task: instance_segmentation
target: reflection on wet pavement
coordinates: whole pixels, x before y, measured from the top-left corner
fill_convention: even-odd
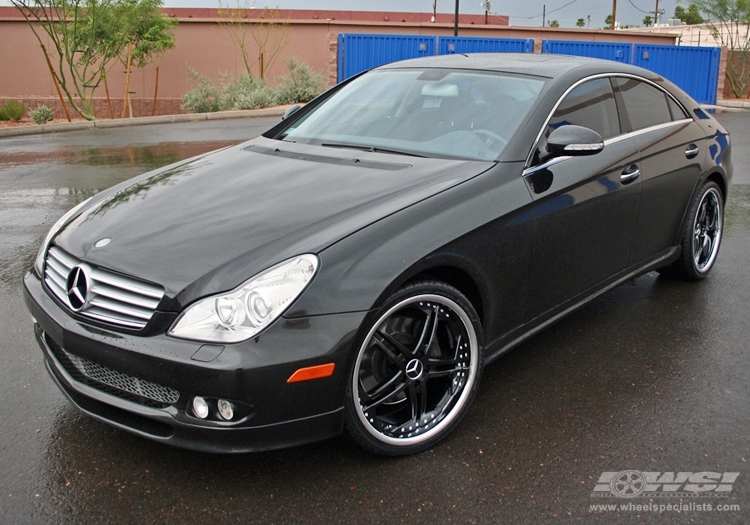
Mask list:
[[[206,152],[222,148],[236,143],[236,141],[211,141],[203,142],[162,143],[153,145],[96,147],[92,148],[86,147],[46,152],[34,152],[14,151],[6,152],[2,157],[2,169],[7,169],[36,164],[54,164],[100,166],[136,166],[146,171]]]

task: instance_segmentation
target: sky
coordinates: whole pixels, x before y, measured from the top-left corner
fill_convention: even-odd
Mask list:
[[[541,26],[543,9],[546,4],[547,21],[557,20],[561,27],[575,27],[578,19],[591,17],[590,28],[602,28],[605,24],[605,18],[612,12],[612,0],[492,0],[490,12],[502,15],[509,15],[511,26]],[[239,0],[241,5],[247,1],[249,5],[295,9],[318,9],[432,12],[432,0]],[[641,25],[644,17],[650,13],[653,19],[653,12],[656,6],[656,0],[617,0],[617,19],[620,24]],[[218,0],[165,0],[166,5],[172,7],[218,7]],[[481,0],[459,0],[460,13],[484,14]],[[673,16],[678,0],[659,0],[659,9],[666,11],[662,21]],[[455,10],[455,0],[438,0],[438,12],[452,14]],[[227,2],[235,2],[238,0],[223,0]]]
[[[605,24],[605,19],[612,11],[612,0],[492,0],[490,12],[501,15],[509,15],[511,26],[541,26],[544,7],[546,5],[547,21],[557,20],[561,27],[575,27],[578,18],[586,20],[590,28],[602,28]],[[432,0],[222,0],[223,5],[245,5],[259,7],[277,7],[283,9],[317,9],[387,11],[432,12]],[[656,4],[656,0],[617,0],[617,20],[622,25],[642,25],[643,18],[650,13],[652,17]],[[164,0],[166,7],[219,7],[219,0]],[[484,14],[483,0],[459,0],[460,13]],[[659,9],[665,11],[664,22],[673,15],[679,0],[659,0]],[[453,13],[455,9],[455,0],[438,0],[438,13]],[[9,0],[0,0],[0,5],[10,5]]]

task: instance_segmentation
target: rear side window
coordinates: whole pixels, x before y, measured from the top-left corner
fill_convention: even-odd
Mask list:
[[[604,140],[620,134],[620,125],[613,91],[609,79],[602,78],[585,82],[574,89],[565,97],[553,114],[546,132],[547,137],[552,130],[565,125],[577,125],[586,127],[595,131],[601,135]]]
[[[660,124],[671,122],[673,118],[668,102],[669,97],[662,91],[644,82],[629,78],[616,78],[615,83],[622,96],[632,129],[634,131]],[[683,113],[681,117],[675,119],[685,118]]]

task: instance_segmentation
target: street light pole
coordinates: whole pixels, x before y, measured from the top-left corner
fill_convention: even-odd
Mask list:
[[[458,29],[459,9],[459,0],[456,0],[455,5],[455,9],[454,30],[454,36],[458,37]]]

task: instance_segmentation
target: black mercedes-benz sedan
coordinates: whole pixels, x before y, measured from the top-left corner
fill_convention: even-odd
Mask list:
[[[434,57],[385,65],[341,83],[302,108],[291,107],[280,123],[254,140],[155,170],[100,193],[76,206],[52,227],[24,281],[25,298],[34,320],[34,331],[51,376],[70,401],[89,416],[160,442],[204,451],[241,452],[283,447],[324,439],[347,431],[356,442],[373,452],[399,456],[429,448],[447,435],[471,406],[485,364],[594,297],[642,273],[657,270],[692,280],[705,278],[716,262],[722,235],[724,206],[732,176],[729,137],[721,125],[672,83],[649,71],[613,62],[554,55],[477,54]]]

